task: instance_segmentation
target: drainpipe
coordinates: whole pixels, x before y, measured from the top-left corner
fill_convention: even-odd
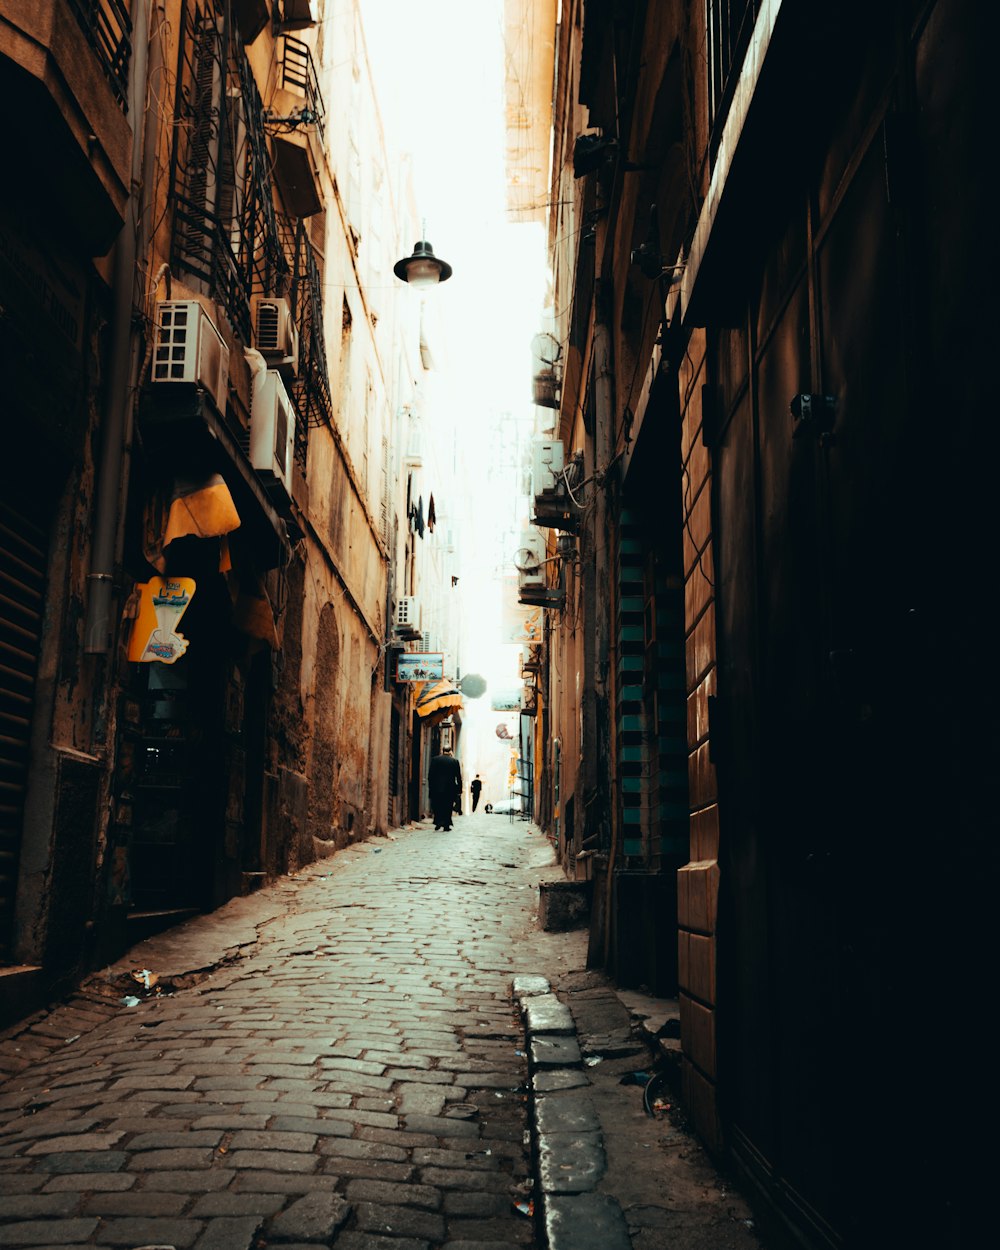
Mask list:
[[[612,926],[613,885],[619,838],[618,823],[611,808],[611,792],[613,768],[612,714],[609,691],[612,568],[608,524],[607,491],[604,474],[612,459],[613,401],[613,382],[605,285],[599,280],[595,294],[596,315],[593,345],[594,357],[595,419],[594,434],[596,475],[592,488],[594,501],[593,520],[595,577],[593,682],[596,740],[595,811],[588,832],[598,832],[600,845],[608,847],[603,964],[607,967]]]
[[[135,6],[129,84],[129,112],[133,122],[132,157],[126,219],[115,245],[112,293],[112,338],[106,398],[102,421],[102,442],[96,488],[97,500],[84,630],[84,652],[106,656],[112,647],[114,578],[124,506],[136,376],[138,339],[132,329],[139,234],[143,220],[143,151],[155,136],[156,109],[145,110],[150,38],[146,0],[139,0]],[[153,56],[159,61],[159,43],[157,39]],[[144,132],[138,127],[145,116]],[[94,735],[103,738],[103,727]]]

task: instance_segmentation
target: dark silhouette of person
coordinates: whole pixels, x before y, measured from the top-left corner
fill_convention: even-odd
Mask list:
[[[460,799],[463,785],[460,764],[453,756],[450,748],[445,748],[443,752],[431,758],[428,775],[428,782],[430,801],[436,829],[450,830],[452,826],[452,814],[456,804]]]
[[[482,782],[478,773],[470,784],[472,808],[473,813],[476,810],[482,789]]]

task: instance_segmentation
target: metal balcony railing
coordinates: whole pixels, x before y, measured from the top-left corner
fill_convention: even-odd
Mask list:
[[[131,22],[126,5],[120,0],[69,0],[70,5],[90,46],[97,56],[118,103],[124,113],[128,111],[128,77],[131,52]]]
[[[325,106],[319,85],[318,76],[310,48],[305,42],[289,35],[282,36],[281,87],[303,96],[306,108],[311,116],[309,121],[316,126],[321,140],[325,139]]]
[[[289,393],[296,415],[295,454],[301,465],[305,466],[309,429],[332,424],[333,413],[323,320],[323,297],[322,274],[309,238],[307,221],[282,215],[278,219],[290,275],[288,292],[295,320],[300,330],[298,375],[291,383]]]
[[[750,42],[755,22],[761,7],[761,0],[708,0],[709,101],[710,119],[713,130],[713,151],[717,145]]]
[[[253,291],[276,292],[287,286],[288,268],[279,237],[270,182],[271,171],[261,98],[235,24],[227,27],[212,1],[187,9],[178,78],[171,195],[174,212],[172,259],[179,270],[197,277],[226,309],[228,317],[245,342],[250,342],[250,298]]]

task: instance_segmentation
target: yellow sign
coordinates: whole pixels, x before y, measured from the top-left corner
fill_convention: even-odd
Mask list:
[[[188,640],[176,632],[176,628],[196,589],[195,579],[181,577],[177,578],[157,577],[146,583],[141,583],[136,587],[140,592],[139,609],[133,626],[128,649],[128,660],[135,662],[152,662],[173,663],[184,654],[188,646]]]

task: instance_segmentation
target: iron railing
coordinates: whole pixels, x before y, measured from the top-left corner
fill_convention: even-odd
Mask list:
[[[95,52],[122,112],[128,113],[128,79],[131,50],[131,23],[128,11],[122,0],[68,0],[91,49]]]
[[[709,55],[709,103],[710,123],[713,133],[713,152],[717,149],[719,140],[749,45],[762,0],[707,0],[708,51]]]
[[[238,30],[213,4],[186,5],[180,48],[171,198],[174,208],[172,259],[177,267],[206,283],[245,342],[251,341],[250,298],[255,291],[280,292],[287,286],[288,267],[279,238],[271,189],[263,106]]]
[[[283,89],[291,90],[301,95],[310,114],[310,122],[316,125],[321,141],[325,139],[325,104],[320,90],[318,76],[310,48],[305,42],[289,35],[282,36],[281,85]]]
[[[300,464],[305,467],[309,429],[332,424],[332,403],[323,320],[323,291],[321,271],[308,234],[308,222],[281,214],[279,223],[290,271],[289,298],[294,319],[299,328],[299,373],[290,385],[289,396],[296,414],[295,454]]]

